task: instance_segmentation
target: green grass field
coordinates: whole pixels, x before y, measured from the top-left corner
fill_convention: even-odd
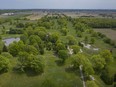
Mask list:
[[[79,74],[71,73],[65,71],[65,68],[67,68],[67,65],[63,66],[58,66],[56,62],[56,61],[60,60],[58,58],[54,56],[52,52],[49,52],[47,50],[44,56],[42,56],[45,64],[45,69],[43,74],[42,75],[34,76],[30,76],[26,74],[21,74],[15,73],[11,71],[7,73],[5,73],[1,75],[0,76],[0,87],[42,87],[42,83],[44,83],[44,81],[49,80],[52,82],[50,83],[54,83],[55,87],[77,87],[75,86],[80,87],[82,87],[82,82],[80,78],[80,75]],[[17,60],[13,59],[12,62],[13,62]],[[12,63],[12,66],[16,65]]]
[[[48,85],[51,84],[52,86],[53,87],[83,87],[83,86],[80,73],[79,70],[78,70],[74,72],[66,69],[70,66],[71,62],[71,57],[69,57],[66,61],[64,65],[60,65],[59,62],[60,59],[59,58],[55,56],[53,51],[49,51],[45,50],[45,54],[43,55],[37,55],[41,57],[43,61],[45,66],[44,71],[45,72],[40,75],[38,75],[34,76],[30,74],[32,73],[18,73],[13,71],[13,67],[15,67],[17,63],[17,58],[14,58],[10,59],[11,63],[9,72],[1,74],[0,75],[0,87],[2,87],[52,87]],[[76,36],[76,30],[74,28],[72,23],[68,21],[67,28],[69,31],[67,35],[71,35],[75,37],[77,42],[82,41],[84,40],[85,36],[88,36],[88,38],[91,38],[90,34],[86,33],[88,32],[83,32],[83,36],[81,38]],[[100,51],[106,49],[112,49],[112,46],[108,45],[109,44],[104,43],[102,39],[95,38],[95,44],[92,45],[92,46],[100,49]],[[107,85],[101,80],[99,76],[95,75],[95,81],[99,87],[114,87],[111,85]],[[58,33],[61,41],[65,41],[66,40],[66,36],[62,36],[61,31],[58,29],[50,29],[45,31],[52,33]],[[85,54],[90,56],[90,57],[94,54],[100,53],[99,52],[91,50],[92,49],[81,48]],[[109,65],[110,70],[110,74],[112,75],[116,73],[115,65],[116,63],[116,58],[114,58],[114,60],[111,65]],[[20,37],[20,35],[16,34],[15,35],[9,34],[4,34],[6,35],[2,35],[3,39],[13,37]],[[57,24],[56,19],[52,21],[56,22],[55,23],[54,27],[58,28],[58,22]],[[116,48],[114,49],[113,50],[113,56],[116,56]],[[6,29],[10,29],[9,28],[13,26],[11,26],[8,24],[6,24]],[[20,20],[24,22],[26,21]],[[45,86],[45,82],[47,85]]]

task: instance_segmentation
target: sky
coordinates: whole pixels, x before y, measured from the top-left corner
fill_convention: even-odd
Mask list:
[[[0,0],[0,9],[116,9],[116,0]]]

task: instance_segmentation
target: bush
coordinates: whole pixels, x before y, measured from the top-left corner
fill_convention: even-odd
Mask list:
[[[100,87],[93,81],[88,81],[86,82],[87,86],[88,87]]]
[[[24,26],[24,24],[23,23],[19,23],[15,26],[18,28],[23,28]]]
[[[66,58],[68,58],[68,52],[65,50],[59,50],[58,55],[58,57],[62,59],[62,62],[65,62]]]
[[[9,67],[9,63],[10,63],[8,59],[5,57],[0,55],[0,73],[3,72],[4,72],[8,71]]]
[[[91,38],[90,42],[91,40],[91,44],[94,44],[95,43],[95,39],[93,38]]]
[[[11,34],[23,34],[23,29],[13,29],[11,27],[8,33]]]
[[[13,57],[10,53],[6,52],[2,52],[1,55],[9,59],[13,58]]]
[[[76,45],[74,45],[71,47],[73,50],[74,54],[76,54],[80,51],[80,47]]]
[[[77,33],[77,37],[82,37],[82,32],[78,31]]]

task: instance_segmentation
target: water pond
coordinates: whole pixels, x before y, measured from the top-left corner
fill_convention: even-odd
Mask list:
[[[7,38],[2,41],[6,43],[4,44],[7,46],[10,46],[8,45],[14,42],[15,40],[17,42],[21,39],[17,37],[18,38]]]

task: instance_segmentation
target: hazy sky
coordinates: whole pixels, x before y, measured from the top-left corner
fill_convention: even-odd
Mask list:
[[[47,9],[45,8],[52,9],[116,9],[116,0],[0,0],[0,9],[27,9],[36,8],[40,9],[42,8]]]

